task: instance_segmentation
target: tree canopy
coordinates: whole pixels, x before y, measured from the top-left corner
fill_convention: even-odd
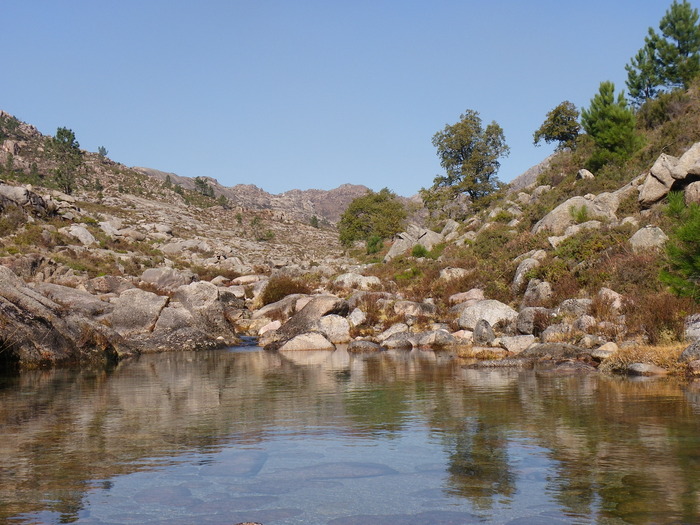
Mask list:
[[[404,206],[398,199],[396,195],[388,189],[384,188],[378,192],[371,191],[365,195],[354,199],[342,215],[338,224],[340,242],[347,247],[356,241],[368,241],[373,238],[387,239],[404,229],[407,213]]]
[[[557,150],[568,148],[574,148],[581,127],[578,122],[579,112],[574,104],[569,101],[564,101],[557,106],[548,113],[545,120],[538,130],[534,132],[533,139],[534,144],[537,146],[542,139],[547,143],[558,142]]]
[[[509,151],[502,128],[494,120],[484,129],[479,113],[473,110],[467,110],[454,125],[447,125],[433,136],[432,143],[436,147],[441,166],[445,169],[446,174],[437,176],[434,180],[433,189],[448,188],[453,195],[466,194],[474,202],[496,191],[500,185],[496,175],[500,167],[499,159],[508,155]]]

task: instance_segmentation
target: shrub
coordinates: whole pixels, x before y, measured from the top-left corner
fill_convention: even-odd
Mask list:
[[[650,344],[667,344],[684,339],[684,330],[685,318],[699,309],[690,298],[678,298],[666,292],[633,295],[624,302],[622,312],[625,316],[627,327],[630,332],[644,336]]]
[[[420,244],[418,244],[413,247],[411,254],[414,257],[419,258],[423,258],[428,256],[428,249],[424,246]]]
[[[275,276],[270,279],[261,296],[262,305],[267,305],[278,301],[291,294],[307,294],[311,292],[310,288],[305,283],[286,276]]]
[[[698,255],[700,251],[700,206],[694,202],[687,206],[682,205],[681,197],[674,193],[669,196],[669,203],[667,207],[667,213],[677,220],[677,226],[670,236],[670,240],[666,246],[667,268],[662,270],[660,277],[678,296],[689,297],[700,303],[700,286],[698,286],[698,279],[700,275],[700,259]]]

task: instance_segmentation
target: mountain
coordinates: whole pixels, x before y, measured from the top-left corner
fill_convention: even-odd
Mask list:
[[[202,177],[212,189],[216,197],[223,195],[231,205],[250,209],[271,210],[281,219],[286,220],[292,219],[307,222],[314,216],[333,224],[337,222],[344,211],[352,200],[365,194],[371,190],[363,185],[344,184],[332,190],[320,190],[316,189],[302,190],[295,189],[279,194],[271,194],[252,184],[240,184],[229,187],[223,186],[216,179],[209,177]],[[195,179],[144,167],[134,167],[135,171],[162,181],[170,180],[173,184],[177,184],[186,189],[195,190]]]

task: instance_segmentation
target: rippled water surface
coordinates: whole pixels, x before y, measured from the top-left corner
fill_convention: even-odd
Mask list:
[[[0,378],[0,522],[19,524],[79,523],[90,524],[227,524],[253,520],[269,525],[454,525],[471,523],[526,524],[600,523],[605,524],[700,523],[700,384],[669,380],[635,381],[592,374],[568,375],[519,370],[473,370],[449,355],[430,352],[388,352],[372,356],[349,356],[345,351],[269,353],[254,347],[212,352],[160,354],[126,362],[109,371],[50,370]]]

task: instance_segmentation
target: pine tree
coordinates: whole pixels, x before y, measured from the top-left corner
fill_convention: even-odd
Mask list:
[[[654,98],[657,96],[664,82],[660,77],[659,64],[656,54],[656,44],[659,38],[650,27],[649,34],[645,39],[645,44],[631,60],[629,64],[625,66],[628,76],[626,83],[629,93],[629,97],[636,106],[641,106],[646,100]]]
[[[656,47],[661,76],[665,83],[671,87],[682,87],[687,88],[691,80],[700,73],[700,28],[698,24],[699,15],[697,9],[692,8],[691,4],[686,0],[680,3],[675,0],[662,18],[659,25],[661,36],[656,42]]]
[[[599,92],[594,96],[588,109],[583,109],[581,115],[581,122],[586,133],[592,137],[596,145],[596,149],[589,162],[589,168],[594,170],[610,162],[621,162],[627,159],[642,146],[643,139],[635,130],[635,116],[625,101],[624,92],[620,92],[616,98],[614,82],[606,81],[600,84]]]

